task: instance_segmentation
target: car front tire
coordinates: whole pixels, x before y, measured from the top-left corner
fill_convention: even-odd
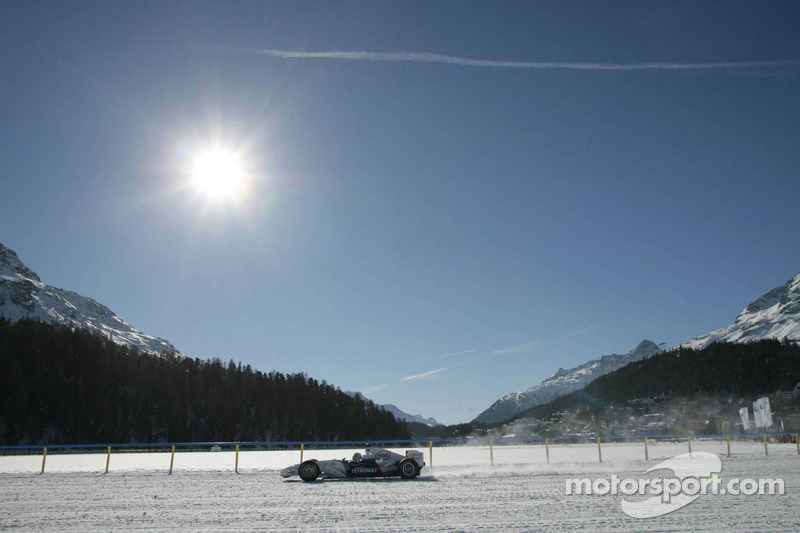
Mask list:
[[[418,476],[420,472],[420,469],[416,462],[412,459],[406,459],[400,462],[399,467],[400,476],[405,479],[412,479]]]

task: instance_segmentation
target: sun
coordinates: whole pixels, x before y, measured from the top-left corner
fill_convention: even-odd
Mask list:
[[[191,166],[190,179],[195,190],[210,200],[217,201],[228,201],[238,199],[242,194],[247,181],[247,176],[241,156],[230,150],[223,148],[213,148],[196,155]]]

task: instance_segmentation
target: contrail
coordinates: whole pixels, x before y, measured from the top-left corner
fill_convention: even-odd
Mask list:
[[[387,62],[402,62],[435,63],[474,67],[551,70],[620,71],[667,70],[699,70],[789,67],[800,66],[800,60],[766,60],[715,62],[689,62],[685,63],[673,62],[622,63],[608,62],[535,62],[477,59],[426,52],[313,51],[299,51],[218,46],[206,48],[224,51],[268,56],[286,59],[318,59]]]
[[[536,345],[546,342],[568,338],[580,335],[586,332],[594,330],[600,327],[601,323],[585,327],[579,329],[559,336],[533,340],[525,343],[496,350],[490,352],[490,355],[502,355],[523,352]]]
[[[428,359],[435,359],[467,354],[476,352],[479,350],[471,349],[473,350],[468,350],[464,351],[448,353],[443,354],[429,357]]]
[[[533,346],[541,343],[546,340],[541,339],[537,339],[518,345],[508,347],[496,350],[489,352],[493,355],[499,355],[522,352]]]
[[[437,375],[450,369],[451,367],[446,366],[437,369],[422,373],[413,375],[406,376],[399,381],[403,382],[418,380],[429,380],[434,379]]]
[[[480,358],[482,356],[476,356],[466,360],[419,374],[411,375],[405,377],[400,380],[401,384],[403,382],[418,380],[431,380],[438,379],[439,375],[440,374],[449,370],[460,367]],[[471,350],[463,353],[471,353],[478,350]]]
[[[596,329],[602,326],[602,324],[597,324],[588,326],[563,335],[563,338],[567,338],[577,336],[582,334]]]
[[[391,385],[389,384],[380,384],[363,389],[363,393],[366,394],[373,394],[391,387]]]

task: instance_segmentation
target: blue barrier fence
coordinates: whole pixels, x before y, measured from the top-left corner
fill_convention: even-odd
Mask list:
[[[106,450],[105,474],[109,473],[112,451],[132,451],[153,450],[169,448],[171,452],[169,474],[173,473],[176,449],[202,450],[229,448],[235,449],[234,471],[239,474],[239,459],[241,448],[249,448],[273,450],[299,448],[302,463],[307,444],[311,448],[333,448],[374,446],[387,447],[408,446],[429,448],[429,466],[433,466],[434,456],[434,444],[440,447],[453,446],[488,446],[490,465],[495,466],[494,447],[506,444],[544,444],[546,462],[550,464],[550,444],[596,443],[598,461],[603,463],[602,443],[643,442],[644,460],[649,461],[648,441],[666,440],[674,442],[686,441],[690,458],[692,453],[692,440],[706,440],[727,441],[727,456],[731,458],[731,437],[737,441],[750,440],[763,442],[765,456],[769,456],[768,440],[773,439],[788,443],[794,442],[800,456],[800,434],[784,432],[762,432],[758,433],[722,434],[671,434],[605,435],[514,436],[469,438],[360,441],[217,441],[170,443],[65,444],[52,443],[37,446],[25,445],[0,446],[0,455],[21,455],[42,454],[41,474],[45,473],[48,449],[65,452],[76,451],[80,453],[91,450]]]
[[[168,449],[173,446],[179,449],[193,448],[197,449],[218,446],[222,448],[250,448],[283,449],[297,448],[301,446],[318,448],[323,447],[332,447],[339,448],[373,446],[391,447],[406,446],[455,445],[469,446],[473,445],[486,446],[491,442],[495,445],[522,443],[565,443],[574,442],[595,443],[599,438],[603,443],[640,441],[644,439],[659,440],[715,439],[719,440],[732,439],[748,439],[778,438],[794,442],[800,434],[787,432],[760,432],[754,433],[710,434],[643,434],[630,435],[600,434],[596,435],[510,436],[493,437],[489,436],[452,438],[391,440],[311,441],[216,441],[190,442],[128,443],[106,443],[72,444],[46,443],[34,445],[0,445],[0,453],[29,451],[38,452],[45,448],[52,450],[105,450],[110,447],[116,450],[135,449]]]

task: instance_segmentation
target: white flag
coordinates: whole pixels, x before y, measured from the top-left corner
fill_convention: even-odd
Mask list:
[[[762,402],[760,398],[753,403],[753,411],[755,426],[758,427],[763,427],[763,423],[761,417]]]
[[[749,411],[747,407],[742,407],[739,411],[740,416],[742,421],[743,428],[745,431],[749,431],[751,427],[750,422],[749,415]]]
[[[773,425],[772,417],[769,399],[768,397],[762,397],[753,403],[753,409],[756,423],[756,427],[766,428]]]

